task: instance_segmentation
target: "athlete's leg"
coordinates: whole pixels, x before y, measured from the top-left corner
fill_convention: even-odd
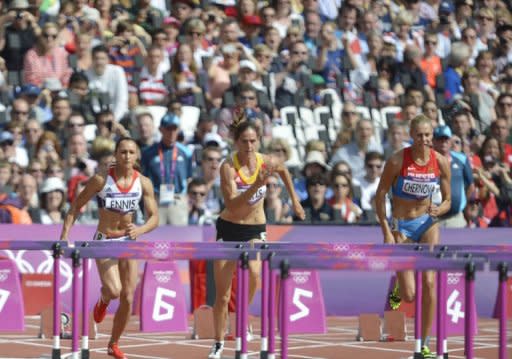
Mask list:
[[[261,272],[261,261],[258,253],[258,258],[255,260],[249,262],[249,304],[252,302],[257,290],[260,278]],[[261,245],[262,241],[260,240],[252,240],[251,243],[251,248],[254,248],[254,246]]]
[[[403,271],[397,272],[397,277],[399,286],[400,298],[407,302],[413,302],[415,298],[415,282],[414,271],[409,270],[407,271]],[[395,240],[397,244],[408,243],[412,243],[412,241],[406,238],[402,234],[398,232],[394,232]]]
[[[119,269],[120,279],[122,287],[120,295],[120,301],[119,306],[114,317],[111,339],[110,340],[111,343],[117,343],[129,320],[137,282],[138,274],[138,267],[137,260],[127,260],[119,260]]]
[[[423,273],[422,310],[422,341],[424,346],[429,344],[424,342],[429,337],[432,330],[432,327],[435,314],[436,300],[436,288],[435,283],[436,273],[433,271],[428,271]],[[436,223],[431,226],[423,235],[421,239],[421,243],[426,243],[432,246],[439,243],[439,225]]]
[[[214,262],[214,274],[216,294],[215,299],[215,303],[213,308],[214,322],[215,340],[218,342],[223,342],[226,330],[226,325],[228,310],[228,305],[231,295],[231,286],[233,275],[237,265],[236,261],[219,260]]]
[[[117,299],[121,292],[121,283],[119,274],[118,261],[117,259],[97,259],[96,262],[100,279],[102,284],[101,291],[101,299],[103,303],[108,304],[110,300]]]

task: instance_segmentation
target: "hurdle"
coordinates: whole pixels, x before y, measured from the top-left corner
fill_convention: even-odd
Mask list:
[[[50,241],[29,241],[25,240],[21,241],[5,240],[0,242],[0,250],[26,250],[37,251],[50,250],[54,259],[53,266],[53,341],[51,359],[61,359],[60,338],[61,323],[60,306],[60,296],[59,292],[60,286],[60,261],[65,249],[68,247],[67,242],[61,241],[54,242]]]
[[[326,267],[317,269],[334,269],[387,270],[391,271],[416,269],[421,270],[466,270],[466,280],[473,284],[466,287],[466,297],[474,292],[474,281],[475,271],[483,268],[487,262],[491,270],[497,270],[500,274],[500,288],[506,281],[508,268],[512,263],[511,256],[503,253],[505,247],[508,251],[512,246],[491,246],[477,248],[473,246],[449,247],[445,246],[445,255],[441,259],[437,257],[442,248],[435,245],[434,251],[420,251],[417,245],[348,245],[349,249],[360,249],[366,255],[359,259],[350,258],[350,251],[339,250],[344,254],[327,255],[318,253],[332,247],[334,243],[321,243],[308,245],[311,249],[316,247],[317,253],[304,255],[286,248],[290,244],[280,243],[280,247],[272,244],[264,248],[249,248],[244,243],[178,243],[173,244],[166,242],[103,243],[99,242],[77,242],[75,248],[68,248],[64,242],[46,242],[41,246],[35,245],[29,248],[22,246],[21,241],[11,242],[17,244],[12,246],[0,241],[0,249],[13,249],[54,250],[54,283],[59,279],[58,258],[63,257],[73,259],[73,280],[78,282],[78,275],[81,258],[86,269],[90,258],[123,258],[161,260],[220,259],[241,261],[243,256],[247,261],[255,259],[258,253],[271,264],[265,271],[265,265],[261,273],[282,269],[282,275],[287,271],[279,267],[282,261],[288,260],[288,269],[300,266],[301,257],[310,263],[322,262]],[[60,326],[58,285],[54,285],[55,304],[57,308],[54,312],[54,345],[51,358],[60,358]],[[241,325],[240,332],[241,349],[240,358],[247,358],[247,345],[245,336],[247,321],[247,303],[241,299]],[[83,320],[82,325],[82,353],[88,353],[86,321],[88,321],[87,306],[82,307]],[[505,332],[500,321],[500,358],[506,358],[506,346],[501,345],[506,342]],[[73,316],[74,320],[73,335],[78,336],[78,307],[73,299]],[[267,357],[272,357],[271,347],[273,330],[269,330]],[[472,354],[472,336],[465,343],[469,359]],[[241,281],[248,283],[248,268],[241,268],[242,274]],[[76,336],[73,346],[73,357],[78,357],[78,341]],[[288,339],[285,326],[282,334],[285,343],[281,343],[282,350]],[[265,286],[270,290],[276,289],[272,278]],[[73,283],[74,298],[78,298],[78,284]],[[275,323],[272,314],[266,319],[269,325]],[[473,252],[470,258],[463,258],[468,249]],[[283,278],[283,293],[287,295],[285,282],[289,278]],[[87,289],[88,281],[84,271],[84,285]],[[506,301],[502,300],[501,306],[506,307]],[[385,255],[395,252],[390,258]],[[272,303],[273,295],[267,300]],[[101,247],[108,247],[108,253]],[[265,306],[271,312],[271,306]],[[246,290],[243,284],[240,289]],[[283,354],[287,355],[286,347]],[[262,326],[262,339],[264,330]]]

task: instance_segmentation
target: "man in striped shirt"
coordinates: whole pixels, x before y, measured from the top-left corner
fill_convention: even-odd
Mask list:
[[[129,86],[130,94],[130,103],[140,104],[148,106],[155,105],[165,105],[169,92],[163,81],[163,73],[159,69],[160,65],[163,60],[163,53],[161,48],[153,46],[148,51],[148,56],[146,61],[146,65],[142,70],[140,74],[140,80],[137,84],[136,81],[132,81]]]

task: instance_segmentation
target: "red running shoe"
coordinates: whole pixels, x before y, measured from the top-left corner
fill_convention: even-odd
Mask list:
[[[106,315],[107,311],[108,304],[105,304],[100,297],[94,307],[93,316],[96,323],[101,323],[104,319]]]
[[[112,356],[117,359],[127,359],[127,358],[124,353],[120,350],[117,343],[109,343],[108,348],[108,355],[111,356]]]

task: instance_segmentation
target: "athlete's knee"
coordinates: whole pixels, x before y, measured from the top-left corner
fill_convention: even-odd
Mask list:
[[[408,303],[414,302],[415,298],[415,290],[412,288],[407,287],[402,289],[401,290],[401,299]]]
[[[114,284],[110,284],[102,287],[102,293],[105,299],[111,300],[120,298],[121,293],[121,286],[119,286]]]
[[[216,306],[220,306],[222,307],[227,306],[231,298],[231,290],[229,289],[223,293],[221,292],[217,292],[215,300],[215,304]]]
[[[252,283],[257,283],[258,279],[259,281],[260,275],[259,270],[250,270],[249,273],[249,278]]]
[[[122,290],[119,297],[121,303],[132,305],[134,300],[134,291],[130,290]]]

